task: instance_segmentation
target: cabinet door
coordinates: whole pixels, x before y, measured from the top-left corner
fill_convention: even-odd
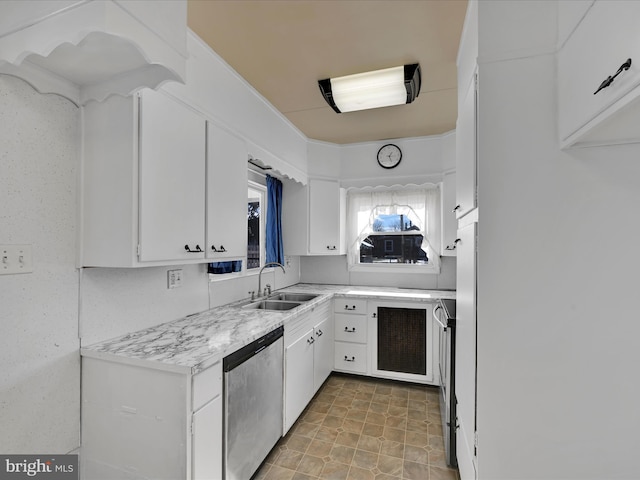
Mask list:
[[[460,426],[457,447],[457,456],[461,465],[470,465],[474,458],[474,441],[476,417],[476,293],[476,237],[477,223],[473,222],[458,230],[457,267],[456,322],[456,362],[455,391],[458,404],[457,408],[458,422]]]
[[[308,186],[309,190],[309,253],[314,254],[339,254],[344,251],[344,242],[341,242],[341,233],[342,227],[341,220],[345,216],[341,214],[341,191],[337,181],[327,180],[311,179]]]
[[[298,339],[285,349],[285,425],[284,432],[286,433],[297,419],[313,396],[314,390],[314,333],[312,328],[303,334]]]
[[[558,54],[558,107],[559,117],[558,126],[562,146],[569,146],[580,140],[594,141],[598,143],[614,143],[638,140],[640,136],[637,126],[640,108],[638,104],[640,77],[638,66],[640,62],[640,30],[637,25],[640,14],[640,2],[606,0],[595,2]],[[631,68],[622,71],[609,86],[594,94],[604,80],[615,75],[627,58],[632,60]],[[595,127],[604,128],[603,132],[594,132]],[[635,103],[630,105],[632,99]]]
[[[193,414],[193,453],[192,476],[193,480],[205,480],[222,478],[222,403],[222,396],[220,395]]]
[[[442,220],[442,225],[441,256],[456,256],[455,244],[457,225],[456,215],[454,209],[456,206],[456,172],[444,175],[442,187],[442,210],[441,214]]]
[[[247,194],[247,150],[245,142],[239,138],[208,122],[207,129],[207,239],[206,247],[207,257],[212,259],[225,258],[236,258],[246,256],[247,252],[247,208],[248,203]]]
[[[476,207],[477,172],[477,145],[476,141],[477,109],[476,74],[469,86],[463,102],[459,107],[456,131],[456,210],[457,219],[462,217]]]
[[[314,394],[327,378],[333,369],[334,361],[334,344],[332,314],[314,326],[314,336],[315,340],[314,347]]]
[[[140,245],[140,261],[184,260],[203,259],[204,253],[190,253],[184,248],[187,244],[192,251],[198,246],[204,250],[205,188],[205,120],[194,111],[163,94],[152,90],[145,90],[141,97],[139,127],[140,182],[139,219]]]

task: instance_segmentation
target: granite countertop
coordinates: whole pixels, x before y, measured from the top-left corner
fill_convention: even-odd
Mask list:
[[[294,320],[320,304],[334,297],[359,298],[378,300],[392,300],[425,302],[445,298],[455,299],[455,291],[437,290],[404,289],[388,287],[368,287],[337,285],[297,284],[277,291],[283,292],[316,293],[317,297],[289,311],[270,311],[240,308],[247,303],[246,299],[125,335],[81,348],[81,356],[89,357],[183,373],[194,374],[214,364],[227,355],[276,328]]]

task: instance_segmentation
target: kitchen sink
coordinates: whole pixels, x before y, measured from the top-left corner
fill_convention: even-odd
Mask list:
[[[249,309],[272,310],[283,311],[290,310],[300,305],[300,302],[276,300],[266,299],[268,300],[257,301],[246,305],[241,308]]]
[[[270,300],[277,300],[297,302],[305,302],[313,299],[319,296],[315,294],[293,293],[278,293],[272,295],[267,298]]]

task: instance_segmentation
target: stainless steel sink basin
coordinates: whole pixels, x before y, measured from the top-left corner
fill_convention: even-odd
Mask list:
[[[283,311],[290,310],[302,304],[299,302],[272,300],[266,299],[268,300],[257,301],[246,305],[241,308],[250,309],[270,310]]]
[[[268,297],[269,300],[277,300],[297,302],[305,302],[313,299],[319,296],[315,294],[295,293],[288,293],[280,293],[274,294]]]

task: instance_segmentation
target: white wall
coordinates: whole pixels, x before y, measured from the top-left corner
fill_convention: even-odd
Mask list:
[[[82,346],[86,345],[173,320],[209,309],[208,275],[206,271],[207,264],[196,264],[167,267],[148,267],[132,269],[100,268],[84,268],[81,273],[81,293],[80,328]],[[183,270],[183,287],[168,290],[167,271],[178,268]]]
[[[344,145],[341,148],[340,180],[343,187],[357,187],[383,185],[405,184],[409,183],[418,184],[428,182],[436,183],[441,180],[444,169],[445,161],[442,154],[442,136],[420,137]],[[377,153],[380,147],[387,143],[395,143],[401,148],[403,153],[401,163],[395,168],[387,171],[378,165],[377,158]]]
[[[0,229],[0,244],[28,244],[33,246],[34,273],[0,276],[0,453],[66,453],[79,446],[80,373],[78,327],[78,273],[75,267],[77,177],[79,164],[77,150],[79,135],[78,110],[71,102],[55,95],[40,95],[23,81],[10,76],[0,75]]]
[[[301,265],[301,282],[309,283],[378,286],[385,286],[403,288],[441,289],[454,290],[456,285],[456,264],[455,257],[441,257],[441,274],[404,274],[382,273],[371,274],[348,271],[346,256],[316,256],[300,257]]]
[[[320,142],[311,142],[308,156],[310,176],[327,176],[339,179],[341,186],[348,188],[383,185],[387,186],[398,185],[430,183],[438,183],[442,181],[443,172],[455,169],[455,132],[449,132],[442,135],[391,140],[334,146]],[[434,289],[455,289],[455,257],[442,257],[441,273],[437,275],[433,274],[400,274],[378,273],[374,275],[348,271],[347,256],[313,256],[300,258],[301,272],[301,281],[307,283],[363,285]],[[377,153],[380,147],[387,143],[395,143],[403,150],[403,156],[399,165],[391,170],[384,170],[377,162]],[[336,166],[336,149],[338,149],[339,162]]]
[[[480,63],[479,203],[478,288],[478,453],[479,479],[567,479],[640,478],[637,450],[640,421],[637,407],[640,385],[636,380],[640,359],[636,272],[640,267],[640,250],[635,246],[640,235],[640,225],[635,219],[635,211],[640,202],[640,145],[580,149],[561,151],[557,144],[555,55],[544,53],[549,41],[535,36],[530,46],[540,48],[540,54]],[[547,26],[553,3],[543,2],[480,2],[480,31],[493,38],[488,47],[499,43],[524,47],[537,22]],[[527,19],[524,31],[515,32],[516,18]],[[523,4],[525,10],[509,13],[515,3]],[[536,16],[521,15],[529,8],[539,9]]]

